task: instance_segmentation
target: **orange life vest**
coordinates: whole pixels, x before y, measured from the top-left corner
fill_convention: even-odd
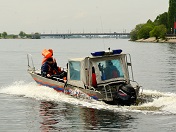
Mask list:
[[[42,61],[42,65],[45,63],[48,58],[47,59],[45,56]],[[52,58],[54,63],[56,63],[55,57],[54,59],[52,56],[50,57],[49,58]]]
[[[46,58],[50,58],[53,54],[53,53],[46,49],[45,48],[42,52],[42,55]]]
[[[44,49],[42,52],[42,54],[44,57],[42,61],[42,65],[45,63],[48,58],[52,58],[54,63],[57,61],[52,57],[53,55],[53,50],[52,49],[46,50],[48,49]]]

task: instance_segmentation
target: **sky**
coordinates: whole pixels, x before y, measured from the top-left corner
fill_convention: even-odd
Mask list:
[[[26,33],[33,33],[37,32],[42,33],[65,33],[72,32],[76,33],[81,32],[129,32],[134,29],[137,24],[146,23],[148,19],[155,20],[156,16],[163,13],[168,11],[169,4],[169,0],[0,0],[0,33],[5,31],[9,34],[19,34],[20,30]]]

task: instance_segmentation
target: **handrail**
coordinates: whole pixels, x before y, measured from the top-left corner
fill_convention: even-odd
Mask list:
[[[132,66],[131,55],[130,54],[126,54],[129,56],[130,65],[131,69],[131,73],[132,81],[134,81],[133,70]],[[129,61],[127,59],[127,58],[126,56],[126,61]],[[127,66],[129,66],[128,64]],[[128,63],[128,62],[127,62],[127,63]]]
[[[32,55],[28,53],[27,55],[28,65],[28,69],[33,69],[31,70],[35,71],[35,69],[33,61]],[[32,66],[31,68],[30,61],[31,59]]]

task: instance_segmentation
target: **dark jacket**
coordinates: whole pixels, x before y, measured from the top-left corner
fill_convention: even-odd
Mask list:
[[[41,75],[45,77],[48,75],[46,74],[55,75],[53,74],[58,74],[58,70],[57,65],[56,63],[50,64],[46,61],[41,67]]]

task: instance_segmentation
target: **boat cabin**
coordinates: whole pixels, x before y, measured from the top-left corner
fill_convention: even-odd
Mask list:
[[[111,51],[105,52],[106,51],[101,51],[99,52],[94,52],[91,57],[79,58],[73,59],[69,59],[68,64],[68,84],[71,84],[76,86],[79,87],[85,88],[85,86],[88,86],[96,88],[96,87],[101,85],[103,84],[115,82],[124,82],[129,83],[130,79],[129,80],[128,64],[130,63],[127,63],[127,55],[120,52],[119,51],[114,53],[113,51],[109,52]]]

